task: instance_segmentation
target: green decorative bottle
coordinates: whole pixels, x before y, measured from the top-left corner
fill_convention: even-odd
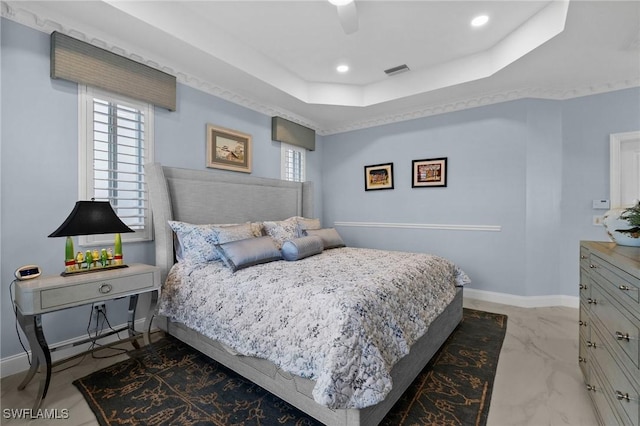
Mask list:
[[[72,272],[75,268],[75,253],[74,248],[73,241],[71,236],[67,236],[65,246],[65,272]]]
[[[115,234],[114,251],[114,263],[117,265],[122,265],[123,263],[122,244],[121,235],[122,234],[119,233]]]

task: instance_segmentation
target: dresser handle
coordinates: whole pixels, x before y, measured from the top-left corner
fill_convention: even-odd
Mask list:
[[[629,291],[630,289],[630,287],[625,285],[620,285],[619,288],[620,290],[625,291]]]
[[[591,265],[590,263],[589,268],[594,269],[598,268],[595,266],[597,265],[592,264]]]
[[[592,304],[596,305],[598,303],[597,300],[597,299],[588,298],[587,301],[588,304]]]
[[[579,356],[578,359],[579,363],[587,363],[587,359]]]
[[[579,287],[579,289],[584,290],[582,289],[586,289],[588,288],[587,285],[583,284],[580,284]]]
[[[630,341],[630,337],[628,333],[624,333],[617,331],[615,332],[616,336],[616,339],[619,340],[625,340],[628,342]]]
[[[591,391],[596,392],[596,387],[593,385],[591,385],[587,384],[586,387],[588,391]]]
[[[587,257],[588,256],[582,255],[580,255],[580,259],[586,259]]]
[[[107,294],[111,292],[112,288],[112,286],[111,285],[107,283],[102,283],[99,288],[99,292],[102,294]]]
[[[635,398],[631,398],[627,392],[623,393],[619,391],[616,391],[616,398],[620,401],[624,400],[628,402],[638,400]]]
[[[596,349],[597,347],[597,346],[596,342],[587,341],[587,347],[588,347]]]
[[[580,320],[579,323],[580,326],[587,326],[587,322],[585,321]]]

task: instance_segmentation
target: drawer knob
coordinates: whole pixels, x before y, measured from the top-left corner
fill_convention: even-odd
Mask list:
[[[590,263],[589,268],[594,269],[597,267],[593,264],[591,264]]]
[[[591,385],[587,384],[586,387],[588,391],[591,391],[596,392],[596,387],[593,385]]]
[[[99,288],[99,292],[102,294],[107,294],[111,292],[112,291],[112,287],[111,285],[107,283],[102,283]]]
[[[584,290],[582,289],[586,289],[588,288],[587,285],[583,284],[580,284],[579,287],[579,289]]]
[[[587,341],[587,347],[594,348],[594,349],[598,347],[597,346],[596,342]]]
[[[629,333],[624,333],[617,331],[615,332],[616,336],[616,339],[619,340],[625,340],[629,343],[630,339]]]
[[[586,259],[587,257],[588,256],[582,255],[580,255],[580,259]]]
[[[587,363],[587,359],[583,357],[580,357],[580,355],[578,359],[579,363]]]
[[[619,288],[621,291],[629,291],[630,289],[630,287],[625,285],[620,285]]]
[[[585,321],[580,320],[579,323],[580,326],[587,326],[587,322]]]
[[[598,303],[597,300],[597,299],[588,298],[587,301],[588,304],[592,304],[596,305]]]

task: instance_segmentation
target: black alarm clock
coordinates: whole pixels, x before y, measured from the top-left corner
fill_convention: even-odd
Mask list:
[[[15,277],[19,280],[26,280],[36,278],[41,275],[41,268],[37,265],[26,265],[22,266],[15,271]]]

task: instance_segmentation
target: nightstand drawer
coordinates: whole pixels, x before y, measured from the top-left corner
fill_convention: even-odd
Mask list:
[[[99,280],[61,287],[42,290],[40,294],[41,298],[41,309],[44,310],[59,307],[66,305],[75,306],[85,303],[89,303],[94,300],[111,299],[115,297],[119,294],[125,294],[135,292],[140,292],[142,289],[154,287],[154,274],[150,272],[149,273]]]

